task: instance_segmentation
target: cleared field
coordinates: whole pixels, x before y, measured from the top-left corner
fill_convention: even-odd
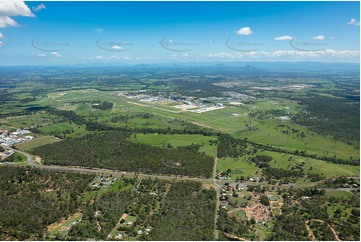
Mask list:
[[[69,137],[76,137],[84,135],[88,133],[90,133],[85,129],[85,125],[78,125],[72,122],[64,122],[60,123],[57,123],[46,126],[41,127],[40,129],[44,135],[62,135],[66,134],[68,138]]]
[[[329,196],[338,197],[336,198],[342,197],[346,198],[354,196],[356,196],[350,192],[344,191],[339,191],[335,190],[333,191],[326,191],[326,195]]]
[[[232,211],[231,216],[235,217],[240,220],[245,221],[247,220],[247,217],[245,212],[241,210],[237,211],[233,212]]]
[[[235,136],[242,138],[248,137],[248,139],[258,143],[267,144],[280,148],[294,151],[295,150],[304,150],[310,154],[316,154],[331,157],[335,155],[339,158],[348,159],[351,157],[359,157],[359,150],[349,145],[315,133],[308,130],[304,127],[291,124],[292,123],[287,123],[287,127],[291,130],[293,128],[300,131],[296,134],[286,134],[281,132],[285,130],[276,126],[284,124],[284,123],[273,120],[267,120],[260,123],[256,126],[257,129],[241,132],[234,133]],[[297,134],[303,132],[307,136],[303,138],[297,137]]]
[[[293,165],[294,166],[303,162],[305,163],[303,167],[305,173],[322,174],[326,177],[345,176],[359,176],[360,168],[359,166],[356,166],[337,164],[311,158],[307,158],[300,156],[291,155],[267,151],[259,152],[259,154],[272,156],[276,163],[272,162],[270,163],[271,167],[286,169],[290,169]]]
[[[133,185],[130,184],[126,185],[124,184],[124,180],[120,179],[118,179],[109,187],[102,187],[102,188],[98,190],[94,190],[90,191],[84,193],[83,197],[87,202],[95,197],[99,196],[108,192],[115,191],[125,191],[133,188]]]
[[[59,118],[55,116],[47,114],[36,113],[36,114],[31,115],[27,115],[8,117],[0,119],[0,129],[12,129],[27,128],[31,126],[42,125],[48,125],[59,120]]]
[[[204,152],[212,157],[216,157],[216,145],[210,145],[210,141],[216,139],[215,137],[210,137],[199,135],[182,135],[152,134],[137,134],[130,137],[131,141],[138,143],[140,143],[157,146],[165,146],[165,147],[169,144],[175,147],[186,146],[193,144],[197,144],[201,145],[199,151]]]
[[[78,212],[74,214],[69,216],[67,219],[63,219],[59,222],[57,222],[48,226],[47,231],[50,235],[54,235],[54,236],[58,234],[63,235],[67,234],[67,233],[73,224],[77,223],[82,217],[82,213]]]
[[[26,152],[30,151],[35,148],[46,144],[49,144],[60,141],[61,140],[53,136],[41,136],[43,137],[39,137],[32,140],[24,143],[16,144],[16,148],[22,151]]]
[[[256,173],[261,171],[262,170],[255,165],[255,164],[244,161],[245,160],[230,158],[220,158],[222,159],[218,159],[217,166],[217,170],[223,172],[229,170],[227,169],[231,169],[231,177],[232,179],[236,179],[238,177],[244,176],[246,179],[248,176],[253,177],[258,175]],[[260,173],[259,176],[261,175]]]

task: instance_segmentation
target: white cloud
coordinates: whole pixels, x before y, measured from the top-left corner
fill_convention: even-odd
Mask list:
[[[234,57],[232,54],[224,52],[219,52],[221,53],[214,53],[208,54],[208,57],[214,58],[212,57],[219,58],[228,58],[233,59]]]
[[[35,16],[31,11],[28,6],[24,3],[24,1],[17,0],[13,0],[11,1],[1,1],[0,4],[0,16],[20,16],[31,17],[35,17]]]
[[[103,32],[104,30],[102,28],[98,27],[94,29],[93,28],[94,32],[99,33]]]
[[[9,26],[14,27],[18,27],[20,26],[16,21],[11,18],[7,16],[0,16],[0,28],[5,28]]]
[[[250,27],[244,27],[240,29],[234,32],[238,35],[251,35],[253,32]]]
[[[317,60],[342,60],[355,58],[358,59],[360,55],[360,51],[356,50],[343,50],[323,49],[325,50],[309,51],[286,50],[266,51],[257,51],[230,53],[223,52],[219,53],[210,53],[206,55],[199,55],[193,59],[208,60],[243,60],[247,59],[267,61],[282,60],[292,61]]]
[[[121,56],[121,59],[124,60],[133,60],[133,58],[128,56]]]
[[[50,54],[58,58],[62,57],[62,55],[60,53],[56,52],[51,52]]]
[[[350,19],[350,21],[346,24],[353,25],[360,26],[360,22],[358,21],[354,18]]]
[[[113,48],[111,49],[118,50],[124,49],[120,46],[115,46],[117,45],[111,47]]]
[[[4,37],[2,33],[0,33],[0,39],[2,39]]]
[[[47,55],[45,54],[37,54],[38,57],[45,57]]]
[[[315,36],[311,39],[318,40],[325,40],[325,36],[323,35],[318,35],[320,36]]]
[[[4,42],[0,41],[0,47],[3,47],[3,43]]]
[[[99,60],[103,60],[105,58],[102,56],[96,56],[95,59]]]
[[[283,36],[275,37],[274,40],[282,40],[280,41],[287,40],[291,40],[294,38],[290,36],[285,35],[287,36]]]
[[[110,59],[115,60],[117,60],[122,59],[116,55],[112,55],[111,57],[110,55]]]
[[[44,4],[42,3],[41,3],[35,7],[32,7],[32,10],[36,12],[46,8]]]
[[[13,0],[11,1],[1,1],[0,4],[0,28],[13,27],[19,27],[20,25],[13,19],[8,16],[18,16],[31,17],[35,17],[35,16],[24,2],[24,1],[17,0]]]

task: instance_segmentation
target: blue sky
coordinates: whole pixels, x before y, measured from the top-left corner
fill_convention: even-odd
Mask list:
[[[359,2],[26,2],[15,0],[10,2],[0,1],[0,65],[42,65],[104,63],[140,63],[238,61],[313,61],[336,62],[359,62],[360,24]]]

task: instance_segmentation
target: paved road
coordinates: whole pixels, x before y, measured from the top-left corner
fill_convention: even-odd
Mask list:
[[[75,167],[70,167],[50,165],[43,165],[38,163],[34,160],[32,155],[22,151],[3,146],[3,147],[12,151],[20,153],[26,156],[28,160],[28,164],[33,167],[41,169],[58,171],[77,172],[81,173],[100,174],[112,175],[118,177],[122,176],[127,177],[134,177],[135,172],[116,171],[108,169],[93,168]],[[176,179],[181,180],[186,180],[197,181],[205,183],[212,183],[212,179],[200,178],[183,176],[163,175],[155,175],[138,173],[137,177],[142,179],[145,178],[154,178],[170,180]],[[16,165],[20,163],[18,163],[3,162],[2,165]]]
[[[77,172],[81,173],[100,174],[112,175],[116,177],[124,176],[125,177],[134,177],[136,173],[132,172],[116,171],[108,169],[89,168],[77,167],[69,167],[49,165],[43,165],[36,162],[31,155],[25,152],[3,146],[3,147],[8,149],[22,154],[26,156],[28,160],[27,162],[30,166],[35,167],[41,169],[58,171]],[[211,179],[188,177],[184,176],[182,177],[178,176],[164,175],[157,175],[143,174],[141,173],[137,174],[137,177],[142,179],[147,178],[154,178],[170,180],[178,179],[181,180],[188,180],[197,181],[205,183],[213,183],[216,188],[216,203],[215,226],[215,239],[218,240],[219,236],[219,231],[217,228],[217,222],[219,217],[220,197],[221,188],[222,184],[218,184],[218,180],[216,178],[215,180],[217,163],[217,158],[215,158],[212,177]],[[325,190],[330,190],[346,191],[350,192],[359,188],[325,188]],[[259,184],[254,182],[242,182],[242,184],[250,185],[254,185]],[[3,165],[16,165],[20,163],[16,163],[4,162]],[[226,180],[225,180],[219,182],[224,184],[224,183],[228,182],[232,185],[237,184]],[[283,187],[292,186],[288,184],[288,186],[280,186]],[[317,182],[313,184],[314,186]]]
[[[219,238],[219,231],[217,227],[217,222],[219,218],[219,216],[220,208],[219,210],[220,204],[220,198],[221,186],[217,183],[217,179],[215,178],[217,174],[216,173],[218,159],[217,156],[216,156],[214,160],[213,175],[212,173],[213,181],[214,186],[215,184],[216,190],[216,206],[215,223],[215,240],[218,240]]]
[[[77,172],[81,173],[102,174],[112,175],[115,176],[134,177],[136,173],[120,171],[115,171],[107,169],[96,169],[77,167],[69,167],[49,165],[43,165],[36,162],[33,158],[33,156],[25,152],[7,147],[3,147],[12,151],[20,153],[26,156],[28,160],[27,162],[30,166],[35,167],[41,169],[58,171]],[[137,178],[154,178],[171,180],[175,179],[184,180],[189,180],[202,182],[213,183],[216,187],[216,192],[217,196],[216,201],[215,227],[215,239],[218,240],[219,235],[219,231],[217,228],[217,222],[218,220],[220,192],[221,186],[217,183],[217,179],[215,179],[217,163],[217,158],[215,158],[215,163],[213,169],[213,179],[208,179],[188,177],[183,176],[183,177],[178,176],[162,175],[137,174]],[[4,162],[3,165],[14,165],[19,163]]]

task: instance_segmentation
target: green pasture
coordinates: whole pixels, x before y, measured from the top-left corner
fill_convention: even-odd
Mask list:
[[[254,163],[250,163],[244,160],[245,159],[241,159],[226,157],[228,158],[224,158],[218,159],[217,166],[217,171],[221,171],[223,172],[229,170],[227,169],[231,169],[231,177],[232,179],[236,179],[238,177],[244,176],[245,178],[250,177],[261,176],[261,169],[257,167]]]
[[[42,136],[40,137],[39,137],[27,142],[16,144],[16,148],[20,150],[25,152],[29,152],[33,149],[40,146],[44,145],[49,144],[60,141],[61,140],[53,136]]]
[[[216,145],[210,145],[210,141],[216,139],[215,137],[211,137],[199,135],[184,135],[176,134],[172,135],[168,134],[137,134],[130,136],[130,140],[134,142],[157,146],[163,146],[167,147],[168,144],[171,144],[173,147],[188,146],[192,144],[197,144],[201,145],[199,151],[204,152],[209,155],[215,157],[216,153]]]

